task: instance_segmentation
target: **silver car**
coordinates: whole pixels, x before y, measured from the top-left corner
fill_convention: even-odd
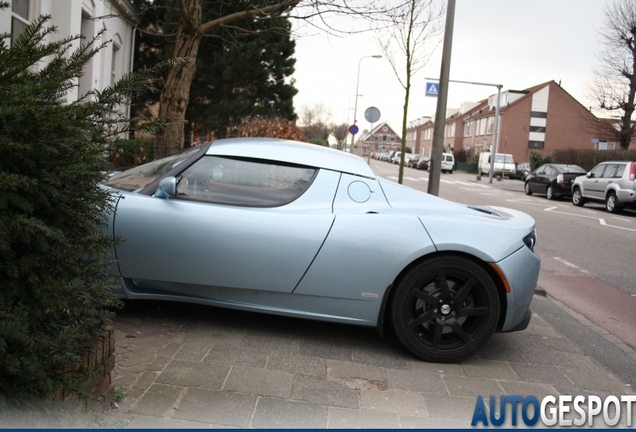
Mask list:
[[[474,354],[488,342],[493,332],[523,330],[531,319],[530,307],[541,263],[534,251],[536,239],[534,219],[521,212],[500,208],[459,205],[376,177],[365,161],[357,156],[319,146],[285,140],[242,138],[219,140],[115,175],[103,183],[116,197],[116,211],[109,215],[109,234],[122,239],[112,252],[116,260],[112,273],[121,281],[122,293],[126,298],[172,300],[377,328],[381,335],[389,325],[407,349],[426,361],[457,362]]]
[[[612,213],[618,213],[628,206],[632,207],[636,206],[636,163],[632,161],[608,161],[599,164],[584,176],[580,176],[575,179],[572,185],[572,203],[576,206],[583,206],[587,201],[604,203],[607,210]]]

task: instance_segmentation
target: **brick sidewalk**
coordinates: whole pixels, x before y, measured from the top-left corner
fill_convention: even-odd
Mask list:
[[[155,302],[130,302],[115,318],[117,364],[112,378],[115,388],[126,395],[117,408],[107,413],[104,423],[113,426],[140,427],[167,427],[344,428],[470,427],[477,396],[512,394],[542,396],[564,394],[595,394],[600,396],[628,394],[632,391],[584,353],[581,348],[562,335],[535,311],[548,299],[536,295],[533,303],[535,312],[528,329],[520,333],[496,334],[489,345],[476,356],[458,364],[432,364],[415,359],[391,337],[382,339],[371,329],[184,304]]]

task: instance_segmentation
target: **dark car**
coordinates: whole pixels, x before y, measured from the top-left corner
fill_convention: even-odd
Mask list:
[[[418,162],[421,157],[421,155],[413,155],[409,160],[407,164],[407,167],[414,168],[416,168]]]
[[[532,195],[532,193],[545,194],[547,198],[551,200],[566,196],[571,196],[571,189],[573,180],[577,177],[586,174],[585,170],[579,166],[575,165],[559,164],[543,164],[527,177],[524,188],[527,195]]]
[[[424,156],[420,158],[416,167],[419,170],[428,170],[429,163],[430,159],[430,157],[424,157]]]
[[[530,165],[529,163],[522,163],[517,166],[515,170],[511,171],[510,175],[510,179],[518,179],[522,181],[525,181],[528,176],[531,172]]]

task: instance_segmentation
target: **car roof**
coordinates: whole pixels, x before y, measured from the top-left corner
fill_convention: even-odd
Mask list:
[[[289,140],[270,138],[228,138],[214,141],[207,151],[207,155],[240,157],[261,159],[315,167],[330,170],[353,174],[371,178],[375,178],[374,173],[366,162],[362,158],[345,152],[322,146]]]

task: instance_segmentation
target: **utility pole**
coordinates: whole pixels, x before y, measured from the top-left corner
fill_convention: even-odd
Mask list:
[[[445,125],[447,102],[449,81],[451,54],[454,19],[455,7],[456,0],[448,0],[447,13],[444,37],[440,75],[440,82],[433,134],[433,141],[428,186],[428,193],[439,197],[439,192],[441,169],[441,161],[443,150],[443,146]]]

